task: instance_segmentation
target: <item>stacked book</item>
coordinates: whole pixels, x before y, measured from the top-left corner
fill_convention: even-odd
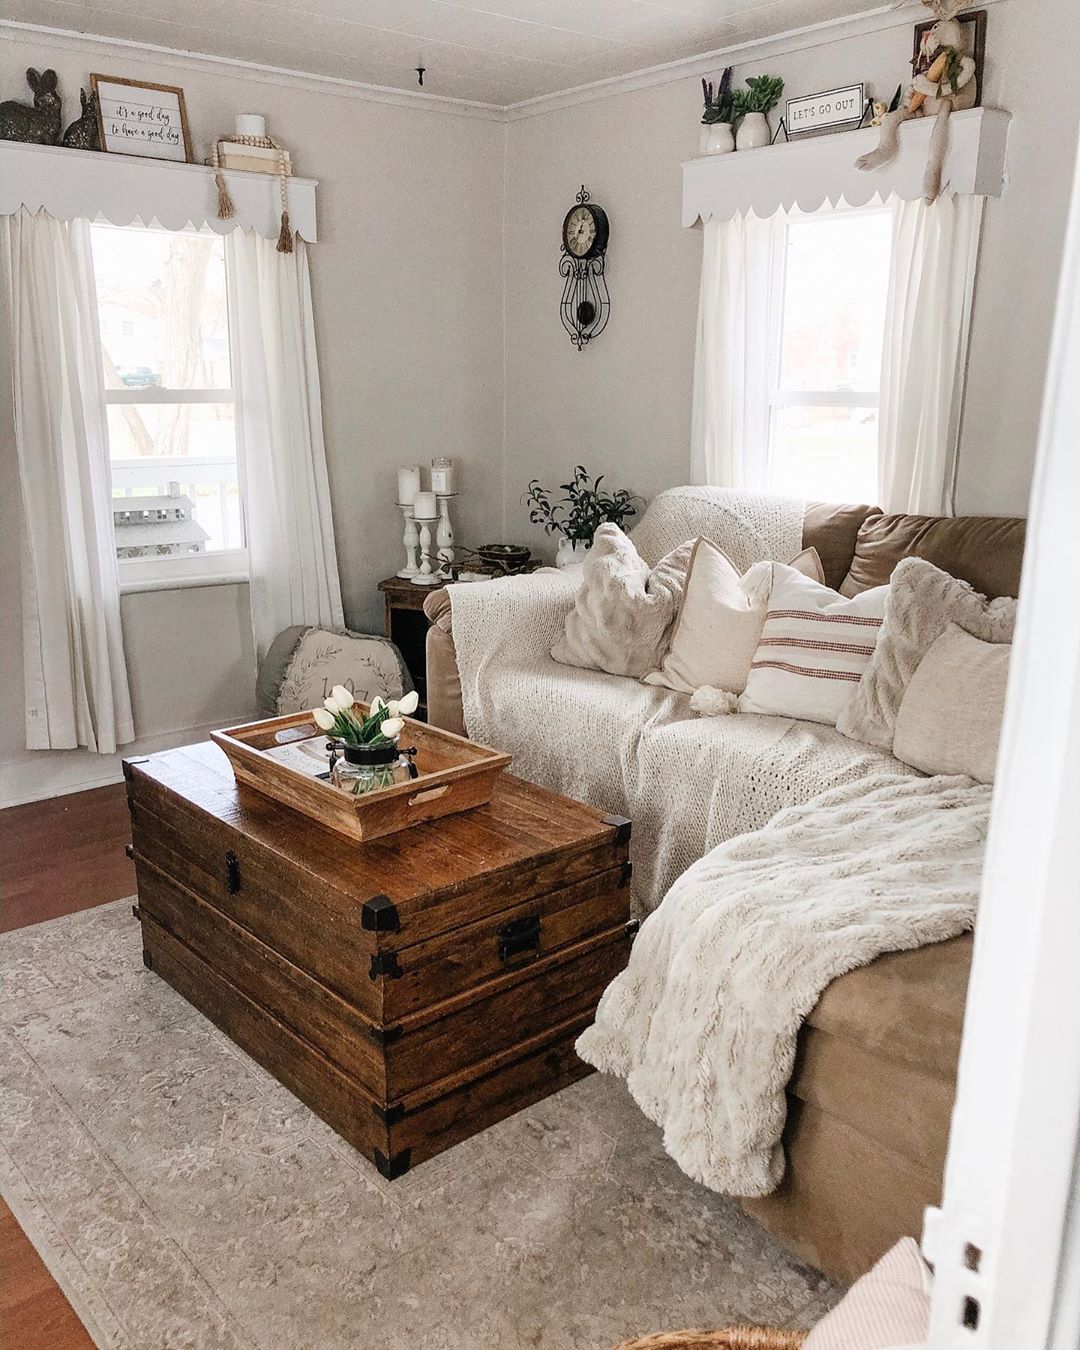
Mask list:
[[[220,167],[225,170],[238,170],[277,174],[279,170],[279,160],[283,158],[285,175],[291,175],[291,159],[288,151],[279,151],[270,147],[252,146],[236,142],[222,141],[219,148]]]

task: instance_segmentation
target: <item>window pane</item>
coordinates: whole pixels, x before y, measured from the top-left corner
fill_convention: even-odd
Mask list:
[[[879,386],[891,245],[891,217],[888,211],[871,210],[826,215],[818,219],[791,222],[787,228],[780,368],[780,388],[786,391],[802,390],[876,392]]]
[[[177,556],[243,547],[244,542],[235,448],[234,409],[232,404],[111,405],[107,408],[114,500],[114,517],[118,557]],[[172,493],[173,501],[160,501]]]
[[[106,389],[159,387],[185,389],[231,387],[224,251],[224,242],[219,236],[94,225],[91,231]]]
[[[788,407],[774,410],[770,478],[770,486],[773,491],[819,500],[854,503],[875,503],[878,497],[877,478],[878,427],[876,410],[863,408],[823,407]]]

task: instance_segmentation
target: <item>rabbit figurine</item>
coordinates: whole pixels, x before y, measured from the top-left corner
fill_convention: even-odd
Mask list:
[[[43,145],[57,145],[60,140],[62,100],[57,87],[57,76],[55,70],[47,69],[40,74],[31,67],[26,73],[27,82],[34,95],[33,106],[8,99],[0,103],[0,139],[4,139]]]
[[[80,117],[69,125],[63,134],[62,143],[65,147],[96,151],[101,149],[98,116],[98,95],[96,90],[88,97],[85,89],[80,89],[80,97],[82,109]]]
[[[916,73],[898,107],[884,115],[881,121],[881,136],[878,148],[855,161],[858,169],[869,172],[890,163],[899,152],[899,129],[902,122],[914,117],[932,116],[935,120],[923,182],[924,200],[932,204],[939,194],[947,140],[948,119],[952,112],[973,107],[977,100],[976,65],[970,50],[967,32],[955,17],[965,0],[922,0],[938,20],[924,37]]]

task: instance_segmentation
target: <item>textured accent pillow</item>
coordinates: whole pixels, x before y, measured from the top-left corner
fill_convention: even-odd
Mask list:
[[[1012,644],[984,642],[951,623],[929,648],[909,682],[896,717],[893,750],[894,757],[928,774],[964,774],[984,783],[993,783],[998,750]]]
[[[562,664],[638,678],[655,668],[661,659],[685,584],[693,543],[690,539],[666,555],[651,569],[639,554],[633,542],[614,523],[599,526],[585,561],[573,610],[566,617],[563,635],[550,650],[553,658]]]
[[[980,640],[993,643],[1012,643],[1017,601],[1005,597],[989,601],[968,585],[923,559],[911,557],[900,562],[892,573],[885,609],[885,626],[873,657],[854,696],[837,719],[837,728],[845,735],[884,750],[892,749],[896,718],[908,684],[930,646],[953,623]]]
[[[784,716],[834,725],[870,660],[882,625],[887,587],[879,587],[847,600],[833,590],[790,569],[774,564],[766,616],[739,707],[740,712]]]
[[[929,1334],[931,1297],[929,1272],[915,1239],[905,1237],[886,1253],[871,1270],[853,1285],[838,1305],[809,1332],[802,1350],[914,1350],[925,1345]]]
[[[774,563],[757,562],[742,576],[723,550],[703,537],[694,542],[686,584],[668,649],[659,668],[645,676],[645,682],[688,693],[707,686],[737,694],[743,690],[765,618],[766,605]],[[805,550],[790,564],[792,568],[822,581],[821,564],[815,549]]]

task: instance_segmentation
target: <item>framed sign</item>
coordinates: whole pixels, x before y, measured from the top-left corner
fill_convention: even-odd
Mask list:
[[[92,73],[90,77],[92,90],[98,94],[98,114],[102,148],[109,152],[184,162],[192,160],[191,144],[183,92],[181,88],[123,79]]]
[[[840,127],[855,127],[863,120],[866,104],[866,92],[864,82],[786,100],[784,123],[787,133],[792,136],[804,133]]]

